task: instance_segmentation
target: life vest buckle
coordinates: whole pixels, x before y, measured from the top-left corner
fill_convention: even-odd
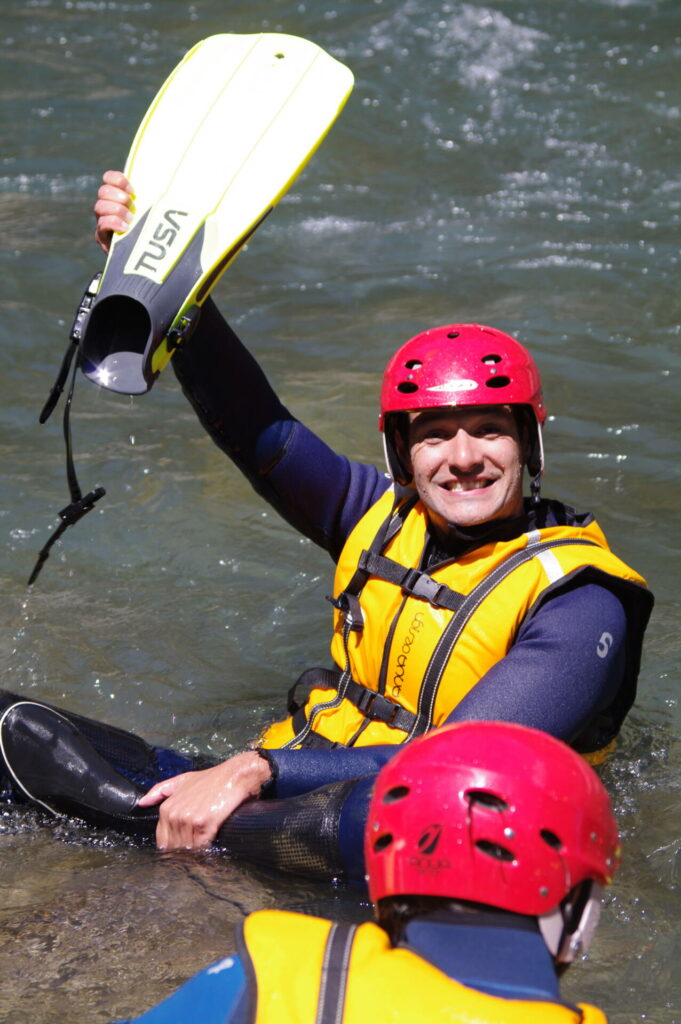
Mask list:
[[[380,694],[365,687],[361,687],[361,692],[355,695],[352,702],[359,711],[368,719],[381,722],[391,727],[402,706],[389,701]]]
[[[371,718],[371,709],[378,695],[376,692],[363,687],[358,699],[353,702],[358,710],[364,715],[369,718]]]
[[[350,630],[360,632],[363,628],[364,624],[364,620],[359,600],[356,595],[343,591],[335,599],[331,596],[327,595],[326,599],[343,615]]]
[[[434,606],[438,606],[441,595],[449,589],[445,585],[439,583],[433,579],[428,574],[414,568],[410,568],[406,572],[401,582],[401,588],[406,592],[416,597],[424,599]]]

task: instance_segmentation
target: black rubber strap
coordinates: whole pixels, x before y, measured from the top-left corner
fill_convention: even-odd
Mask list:
[[[70,413],[73,397],[76,373],[80,365],[80,351],[76,357],[77,346],[72,342],[64,358],[57,380],[49,398],[41,414],[40,422],[44,422],[51,412],[62,390],[71,365],[73,364],[70,384],[65,406],[63,420],[63,428],[66,450],[66,471],[71,500],[69,504],[58,512],[61,522],[40,551],[27,585],[33,585],[48,557],[52,547],[68,527],[79,521],[106,493],[104,487],[97,487],[83,496],[77,477],[73,456],[70,422]]]
[[[78,348],[78,343],[70,339],[69,343],[61,364],[57,377],[40,414],[39,421],[42,425],[46,422],[54,409],[63,391],[73,359]]]

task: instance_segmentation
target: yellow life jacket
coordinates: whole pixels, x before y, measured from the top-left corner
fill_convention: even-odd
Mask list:
[[[593,519],[586,525],[557,525],[525,533],[511,539],[486,543],[424,572],[419,569],[429,540],[427,511],[416,496],[394,507],[394,494],[389,490],[363,517],[348,538],[338,562],[334,587],[335,620],[331,651],[338,673],[320,671],[303,707],[294,716],[273,724],[263,733],[262,746],[276,748],[306,745],[365,745],[402,742],[441,724],[484,674],[508,653],[525,618],[536,611],[548,593],[582,571],[615,590],[628,608],[645,607],[639,616],[645,627],[652,600],[642,577],[611,553],[603,533]],[[639,655],[630,657],[627,706],[632,703]],[[631,631],[640,640],[643,631],[640,627]],[[606,738],[608,742],[617,731],[616,726]]]
[[[554,1002],[506,999],[488,995],[454,981],[423,958],[406,949],[392,947],[385,931],[373,923],[351,926],[283,911],[261,911],[246,917],[237,945],[250,981],[250,1019],[256,1024],[363,1024],[367,1021],[390,1021],[394,1024],[435,1024],[440,1021],[450,1024],[608,1024],[603,1013],[597,1008],[581,1004],[574,1009]]]

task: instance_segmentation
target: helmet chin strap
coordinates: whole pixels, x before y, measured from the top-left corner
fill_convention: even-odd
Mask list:
[[[589,948],[600,917],[602,886],[590,880],[577,887],[571,894],[549,913],[540,916],[538,920],[541,933],[545,943],[556,963],[569,964],[578,956],[586,952]]]

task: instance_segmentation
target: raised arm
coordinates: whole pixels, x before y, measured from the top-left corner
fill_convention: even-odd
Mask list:
[[[352,462],[334,451],[286,410],[262,370],[209,298],[204,304],[198,326],[190,341],[173,356],[173,365],[184,392],[210,436],[248,478],[256,490],[296,529],[330,552],[335,561],[347,536],[364,512],[389,487],[389,479],[374,466]],[[121,172],[106,171],[94,209],[97,220],[95,238],[106,252],[113,233],[126,231],[134,202],[134,188]]]

